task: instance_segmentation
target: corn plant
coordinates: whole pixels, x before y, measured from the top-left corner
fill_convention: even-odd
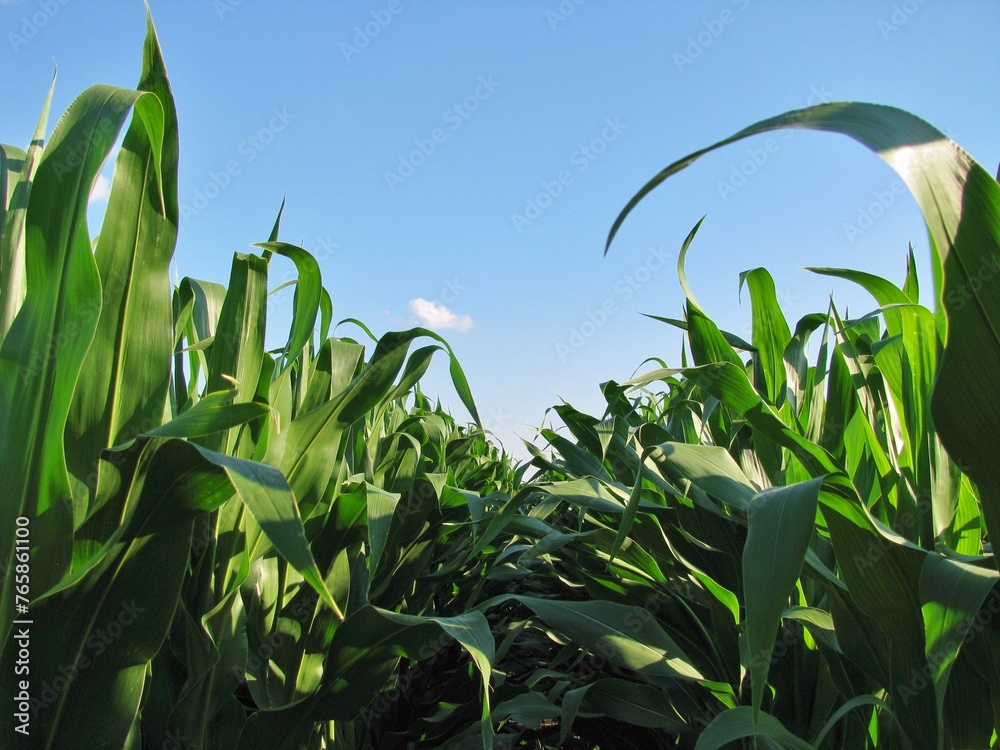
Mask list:
[[[919,284],[911,257],[902,288],[868,274],[838,269],[813,269],[861,284],[875,299],[877,314],[844,322],[835,308],[800,320],[793,333],[779,311],[771,279],[761,268],[742,275],[753,303],[753,337],[749,345],[719,331],[698,305],[683,275],[683,256],[698,227],[686,239],[679,266],[687,298],[685,322],[694,366],[650,373],[632,384],[682,377],[704,394],[690,414],[675,422],[699,433],[697,453],[651,430],[637,435],[647,463],[663,468],[707,493],[716,514],[746,516],[747,536],[742,548],[742,577],[726,590],[741,594],[741,667],[750,675],[750,704],[723,711],[699,738],[699,747],[716,747],[741,736],[766,736],[790,747],[827,738],[835,720],[860,709],[871,713],[867,743],[880,747],[885,741],[917,747],[984,747],[996,740],[996,650],[997,566],[990,542],[1000,525],[994,455],[997,418],[996,382],[974,374],[1000,357],[995,325],[1000,317],[1000,296],[976,276],[1000,251],[1000,190],[992,177],[939,131],[907,113],[871,104],[827,104],[766,120],[662,170],[632,199],[612,226],[608,246],[627,214],[655,187],[711,149],[774,128],[796,127],[843,132],[884,157],[910,187],[928,223],[937,311],[918,305]],[[801,705],[800,682],[789,680],[785,700],[769,675],[772,647],[782,621],[799,618],[827,662],[819,674],[824,694],[804,695],[813,705]],[[821,327],[825,333],[816,367],[805,366],[805,339]],[[775,705],[773,714],[764,712],[765,696]],[[827,332],[835,342],[826,361]],[[856,735],[844,746],[861,746]],[[736,347],[752,354],[745,362]]]
[[[599,419],[564,405],[555,408],[571,436],[544,429],[552,454],[533,449],[537,494],[527,514],[546,521],[511,557],[545,597],[501,596],[527,606],[528,631],[565,648],[521,688],[522,719],[559,720],[564,739],[579,714],[658,729],[641,741],[646,746],[713,748],[744,742],[794,748],[917,747],[985,747],[997,744],[998,575],[989,532],[995,509],[988,456],[995,432],[974,430],[995,412],[991,380],[981,378],[970,393],[970,373],[1000,352],[993,330],[999,296],[976,275],[998,252],[997,183],[944,136],[905,112],[867,105],[839,104],[798,111],[747,129],[729,141],[783,125],[847,131],[894,162],[917,196],[930,227],[938,312],[922,308],[912,249],[902,286],[862,272],[831,268],[811,270],[857,283],[873,295],[875,312],[845,321],[833,303],[790,326],[780,310],[771,276],[762,268],[740,274],[752,301],[752,341],[721,331],[699,306],[684,273],[684,259],[701,222],[682,245],[678,271],[687,300],[684,320],[660,319],[687,332],[687,350],[680,368],[663,367],[624,384],[603,384],[609,407]],[[626,207],[610,234],[649,190],[696,159],[700,152],[661,171]],[[807,361],[807,345],[819,338],[816,362]],[[957,399],[970,394],[977,412]]]
[[[253,746],[256,716],[308,696],[322,709],[305,727],[352,719],[385,682],[401,651],[444,633],[466,644],[478,668],[489,675],[488,624],[478,611],[442,617],[395,614],[369,605],[366,590],[340,591],[343,561],[376,569],[389,511],[376,499],[389,493],[363,480],[384,481],[389,469],[356,441],[416,384],[436,350],[446,348],[460,397],[478,420],[462,369],[442,339],[426,329],[384,335],[369,357],[357,342],[328,337],[331,306],[310,253],[277,240],[278,222],[259,254],[235,254],[228,287],[186,278],[172,291],[167,274],[177,230],[177,131],[173,100],[151,21],[137,90],[95,86],[82,93],[43,145],[44,116],[29,150],[3,149],[3,334],[0,363],[3,457],[3,663],[13,675],[19,644],[12,639],[17,518],[30,528],[32,642],[31,694],[30,718],[20,722],[5,712],[2,732],[30,747],[123,747],[177,742],[193,747]],[[280,580],[277,601],[292,600],[305,586],[314,598],[310,619],[319,634],[298,674],[267,680],[284,663],[274,658],[260,669],[258,616],[274,604],[264,580]],[[288,344],[275,354],[264,351],[268,268],[274,256],[288,257],[298,270]],[[111,197],[98,239],[92,243],[85,216],[90,189],[130,111],[134,113],[117,159]],[[373,508],[365,521],[330,511],[358,481],[372,488]],[[350,522],[314,551],[309,545],[330,518]],[[384,648],[357,649],[381,629],[387,639]],[[248,685],[259,703],[244,711],[238,698]],[[408,354],[412,342],[422,336],[438,341]],[[4,695],[13,703],[14,685],[4,680]],[[316,318],[320,317],[321,344],[313,344]],[[368,688],[354,683],[351,674],[363,674]],[[273,610],[264,615],[267,628],[278,618]],[[351,684],[350,700],[340,700],[345,684]],[[393,469],[393,481],[402,486],[402,471]]]

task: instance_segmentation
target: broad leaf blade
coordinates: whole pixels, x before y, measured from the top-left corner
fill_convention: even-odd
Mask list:
[[[32,572],[33,593],[40,594],[69,573],[74,523],[74,510],[62,437],[73,392],[101,310],[100,282],[85,217],[91,187],[132,106],[146,93],[97,85],[84,92],[61,119],[39,165],[26,214],[25,251],[27,286],[25,300],[0,348],[0,414],[4,414],[4,427],[0,434],[1,475],[5,477],[0,502],[0,550],[4,550],[3,570],[9,572],[16,516],[32,518],[32,543],[36,552]],[[5,638],[12,616],[11,575],[4,575],[0,592],[0,626]]]
[[[748,534],[743,554],[743,570],[746,611],[746,630],[752,686],[754,721],[756,725],[771,663],[772,650],[783,612],[787,609],[789,596],[798,578],[814,527],[819,491],[823,480],[819,478],[800,484],[764,490],[751,501],[748,513]]]
[[[86,376],[79,379],[67,425],[67,459],[70,472],[92,492],[96,478],[94,474],[101,450],[136,437],[161,421],[168,392],[172,347],[172,297],[168,271],[177,236],[178,209],[177,202],[178,138],[174,103],[152,21],[148,17],[142,76],[137,88],[151,93],[145,98],[160,105],[144,117],[138,110],[125,136],[116,163],[111,191],[95,253],[103,293],[96,333],[83,365]]]

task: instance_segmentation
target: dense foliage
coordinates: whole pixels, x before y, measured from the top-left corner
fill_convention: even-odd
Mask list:
[[[990,542],[1000,528],[1000,481],[995,460],[1000,419],[1000,295],[991,284],[1000,246],[1000,189],[992,178],[940,132],[903,111],[871,105],[827,103],[757,124],[716,146],[782,126],[846,133],[889,161],[917,197],[931,236],[935,311],[923,307],[911,252],[902,286],[860,271],[812,269],[859,284],[874,297],[872,314],[846,320],[832,303],[790,325],[779,307],[771,277],[762,267],[740,276],[753,304],[751,341],[723,331],[698,306],[682,267],[698,226],[683,243],[678,270],[687,299],[684,320],[662,320],[687,331],[684,360],[624,383],[604,382],[605,413],[589,416],[564,403],[553,408],[566,430],[542,430],[549,447],[519,465],[487,439],[462,369],[445,340],[423,328],[375,337],[358,321],[334,322],[315,257],[278,239],[280,216],[257,252],[234,255],[228,285],[186,278],[173,287],[167,276],[178,220],[176,113],[154,29],[150,23],[138,89],[92,86],[72,104],[43,146],[48,105],[28,149],[0,146],[0,453],[3,463],[0,515],[3,743],[40,748],[204,748],[214,750],[521,747],[624,748],[995,748],[1000,720],[1000,576]],[[269,273],[278,262],[295,265],[293,316],[285,345],[265,350]],[[476,422],[463,426],[423,395],[418,384],[435,353],[449,358],[454,388]],[[85,219],[90,188],[131,112],[103,225],[93,240]],[[698,152],[664,169],[626,206],[608,238],[648,192],[705,152]],[[30,620],[29,710],[22,716],[19,681],[26,618]],[[330,334],[342,325],[358,329],[358,340]]]

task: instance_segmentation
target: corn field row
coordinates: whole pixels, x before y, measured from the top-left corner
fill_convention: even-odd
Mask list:
[[[631,199],[611,228],[606,250],[634,205],[707,151],[774,129],[801,128],[846,134],[889,163],[913,193],[928,223],[934,309],[923,307],[912,249],[900,284],[849,268],[810,269],[859,285],[872,296],[872,313],[849,319],[832,302],[794,322],[787,320],[765,268],[740,275],[753,307],[750,342],[720,329],[701,309],[683,269],[701,221],[684,240],[677,269],[686,298],[684,319],[660,319],[686,332],[682,357],[625,383],[604,382],[605,412],[590,416],[564,403],[552,409],[566,429],[542,429],[547,446],[517,463],[483,431],[465,372],[444,338],[421,328],[375,336],[359,320],[336,321],[313,254],[280,240],[280,211],[266,242],[233,257],[228,284],[167,276],[177,237],[177,114],[151,20],[136,90],[97,85],[80,94],[46,138],[48,104],[27,149],[0,146],[0,647],[0,746],[59,750],[201,748],[207,750],[473,748],[980,748],[997,747],[1000,724],[1000,574],[991,541],[1000,530],[1000,294],[990,282],[1000,247],[1000,188],[992,176],[938,130],[904,111],[869,104],[827,103],[763,121],[663,169]],[[269,276],[277,263],[294,265],[294,313],[284,346],[265,349]],[[475,421],[463,425],[423,395],[419,383],[434,357],[447,357],[455,392]],[[86,222],[89,191],[123,128],[107,211],[98,234]]]

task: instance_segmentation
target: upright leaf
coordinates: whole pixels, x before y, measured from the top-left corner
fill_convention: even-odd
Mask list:
[[[5,479],[0,494],[0,545],[4,583],[0,587],[0,626],[5,640],[12,618],[11,565],[15,519],[21,515],[30,519],[33,554],[32,595],[39,595],[69,573],[75,513],[62,440],[72,397],[101,311],[101,284],[85,218],[91,187],[132,106],[151,133],[162,128],[163,109],[152,94],[98,85],[84,92],[61,119],[39,165],[27,209],[25,235],[26,299],[0,347],[0,414],[4,414],[4,428],[0,432],[0,473]]]
[[[26,290],[25,267],[25,216],[35,172],[42,153],[46,126],[55,85],[54,74],[33,138],[26,151],[0,144],[0,341],[2,341],[22,304]]]
[[[791,332],[778,303],[773,280],[768,272],[761,267],[740,274],[740,284],[746,283],[750,292],[752,308],[752,342],[757,351],[760,372],[764,381],[764,392],[770,404],[780,406],[785,399],[785,386],[787,381],[784,362],[784,353],[791,340]]]
[[[168,391],[172,348],[172,306],[168,267],[176,243],[178,215],[177,193],[178,135],[173,99],[152,20],[147,15],[147,35],[144,48],[142,76],[137,88],[155,97],[162,109],[162,119],[150,122],[135,117],[126,134],[117,159],[111,191],[95,254],[103,292],[96,332],[83,366],[86,375],[77,384],[67,426],[67,459],[71,473],[93,492],[97,461],[101,450],[135,437],[161,422]]]
[[[783,612],[787,609],[789,597],[799,576],[815,523],[819,491],[823,480],[818,478],[804,483],[764,490],[753,497],[748,512],[748,534],[743,553],[743,575],[746,606],[746,632],[752,688],[754,723],[756,728],[769,671],[774,643]]]

